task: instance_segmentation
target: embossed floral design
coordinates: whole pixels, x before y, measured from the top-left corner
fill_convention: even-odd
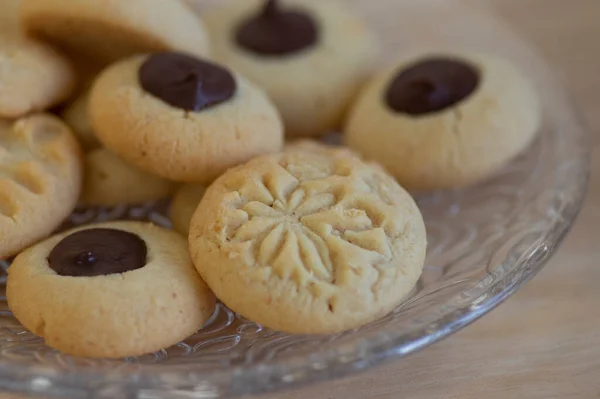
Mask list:
[[[373,188],[373,182],[345,176],[343,170],[333,171],[313,178],[302,175],[297,177],[285,167],[280,165],[266,173],[262,179],[245,180],[238,189],[240,199],[226,216],[227,230],[227,241],[234,244],[249,243],[253,248],[255,265],[269,268],[281,278],[294,280],[301,286],[315,280],[335,284],[340,273],[352,268],[357,274],[362,267],[370,267],[390,260],[392,253],[389,235],[382,226],[385,220],[388,206]]]

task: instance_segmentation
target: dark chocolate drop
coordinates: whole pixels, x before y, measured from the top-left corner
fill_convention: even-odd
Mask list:
[[[139,82],[144,90],[167,103],[175,107],[189,111],[200,111],[230,100],[235,94],[237,87],[234,76],[226,69],[213,63],[195,58],[189,55],[173,52],[162,52],[151,55],[141,66],[139,72]]]
[[[242,22],[236,33],[237,43],[242,47],[252,52],[265,56],[283,56],[299,52],[316,44],[318,39],[318,27],[313,17],[302,11],[282,9],[277,0],[267,0],[263,9],[257,14]]]
[[[64,238],[51,251],[48,258],[49,265],[59,276],[88,277],[123,273],[141,268],[146,265],[147,248],[145,242],[137,235],[121,230],[100,228],[78,231]]]
[[[420,62],[407,69],[400,72],[393,80],[386,93],[386,102],[394,111],[411,115],[421,115],[441,111],[457,104],[471,95],[477,87],[480,79],[478,71],[473,67],[465,63],[456,60],[436,58]]]

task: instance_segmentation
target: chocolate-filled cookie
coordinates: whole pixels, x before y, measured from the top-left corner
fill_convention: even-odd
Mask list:
[[[89,108],[93,129],[104,145],[128,162],[148,172],[174,181],[209,183],[227,169],[258,155],[279,150],[283,144],[283,129],[279,114],[268,98],[263,92],[241,76],[221,65],[181,53],[163,52],[126,59],[111,66],[98,77],[92,89]]]
[[[20,13],[21,26],[29,35],[48,42],[63,49],[73,56],[89,58],[100,64],[106,64],[134,54],[152,51],[173,50],[185,51],[193,54],[204,55],[208,54],[208,41],[201,21],[182,0],[128,0],[124,1],[90,0],[21,0]]]
[[[472,53],[459,54],[433,54],[401,62],[375,76],[356,101],[345,127],[345,139],[349,147],[368,158],[378,160],[407,189],[417,191],[459,187],[475,183],[491,175],[512,159],[532,142],[540,127],[541,115],[540,103],[531,82],[511,63],[501,58]]]
[[[348,106],[360,85],[368,76],[378,51],[376,40],[362,21],[343,4],[335,1],[309,0],[239,0],[229,5],[221,7],[206,15],[205,21],[211,39],[214,56],[242,73],[265,90],[281,112],[288,136],[319,136],[337,128]]]
[[[178,234],[148,223],[132,222],[113,222],[85,226],[51,237],[20,254],[11,265],[7,282],[7,300],[15,316],[27,329],[44,338],[47,345],[72,355],[105,358],[116,358],[141,355],[174,345],[200,329],[214,310],[215,298],[193,267],[187,248],[187,241]]]

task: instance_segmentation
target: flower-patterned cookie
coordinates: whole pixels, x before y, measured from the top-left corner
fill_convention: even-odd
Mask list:
[[[311,152],[302,147],[281,153],[257,158],[242,166],[230,170],[209,187],[192,220],[189,237],[192,256],[196,267],[217,296],[229,307],[249,319],[275,329],[293,333],[333,333],[361,326],[389,313],[409,294],[421,274],[426,250],[426,237],[423,219],[413,199],[388,175],[378,166],[365,163],[348,151],[322,148]]]

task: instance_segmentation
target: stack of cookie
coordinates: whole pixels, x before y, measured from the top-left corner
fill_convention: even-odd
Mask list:
[[[363,326],[391,312],[411,293],[423,269],[427,241],[423,218],[404,186],[411,190],[454,188],[474,183],[495,172],[530,143],[539,127],[539,105],[529,82],[507,61],[477,54],[438,54],[401,62],[377,74],[377,41],[360,19],[338,1],[302,0],[237,0],[199,17],[181,0],[21,0],[9,28],[0,32],[0,259],[16,256],[9,270],[7,297],[12,311],[25,327],[45,338],[48,345],[74,355],[115,358],[139,355],[173,345],[200,329],[213,312],[216,298],[248,319],[285,332],[313,334],[334,333]],[[109,206],[138,204],[172,197],[169,213],[175,232],[142,222],[120,221],[85,226],[50,236],[77,206]],[[336,130],[343,131],[350,149],[329,147],[312,140]],[[362,159],[376,159],[383,167]]]

